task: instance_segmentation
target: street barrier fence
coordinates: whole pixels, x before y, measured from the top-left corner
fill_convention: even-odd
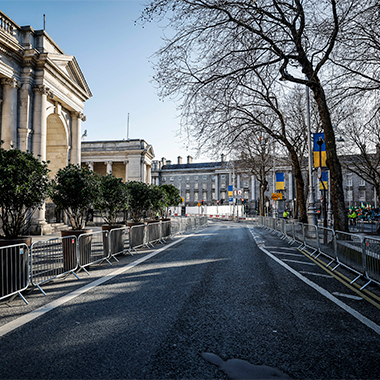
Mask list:
[[[84,270],[87,274],[91,265],[99,264],[105,261],[112,265],[110,258],[117,261],[116,255],[128,253],[132,255],[131,251],[144,246],[151,247],[158,242],[162,244],[174,235],[179,233],[183,233],[207,224],[207,217],[191,217],[183,218],[179,217],[168,220],[113,229],[82,234],[78,236],[68,236],[46,240],[37,241],[32,244],[30,248],[25,244],[10,246],[0,247],[0,300],[12,297],[11,299],[18,295],[27,303],[21,292],[25,290],[31,285],[38,288],[42,293],[46,294],[41,286],[46,283],[58,278],[64,278],[72,273],[78,280],[77,271]]]
[[[322,254],[331,259],[329,266],[334,265],[333,270],[342,265],[348,268],[358,275],[352,282],[353,283],[362,277],[367,281],[360,289],[364,288],[373,281],[380,284],[380,239],[374,238],[367,236],[363,237],[356,234],[348,233],[327,228],[277,218],[263,217],[258,217],[255,223],[259,226],[273,230],[273,234],[281,231],[282,235],[287,238],[291,244],[298,242],[301,250],[308,248],[308,254],[318,256]]]

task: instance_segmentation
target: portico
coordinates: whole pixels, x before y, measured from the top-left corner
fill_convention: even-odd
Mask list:
[[[44,30],[35,30],[30,26],[21,27],[0,11],[0,49],[1,53],[0,64],[0,125],[1,137],[5,149],[19,148],[24,151],[29,150],[42,161],[49,161],[50,176],[53,177],[59,169],[70,163],[81,164],[81,122],[86,119],[83,113],[84,104],[92,95],[78,64],[74,56],[66,55],[62,50]],[[32,223],[34,233],[48,233],[49,227],[45,220],[45,208],[35,213]]]

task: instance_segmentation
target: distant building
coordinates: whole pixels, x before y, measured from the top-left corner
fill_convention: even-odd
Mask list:
[[[152,161],[154,157],[154,151],[152,146],[142,139],[132,139],[130,140],[108,141],[82,141],[82,165],[85,165],[95,172],[102,175],[113,174],[124,181],[139,181],[151,184],[151,173]]]
[[[3,148],[8,149],[15,147],[24,151],[29,150],[37,157],[45,161],[50,161],[51,177],[60,169],[70,163],[81,164],[81,122],[86,119],[83,113],[84,104],[92,95],[77,61],[74,56],[65,54],[45,30],[35,30],[30,26],[20,26],[0,11],[0,103],[0,138],[4,141]],[[35,233],[49,229],[45,221],[45,210],[41,209],[35,213],[32,223]]]

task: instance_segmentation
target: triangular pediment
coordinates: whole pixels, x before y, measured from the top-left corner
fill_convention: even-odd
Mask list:
[[[63,54],[55,54],[49,53],[48,56],[51,61],[56,65],[58,69],[62,72],[87,93],[88,97],[91,97],[92,95],[87,83],[81,70],[74,56],[67,55]]]

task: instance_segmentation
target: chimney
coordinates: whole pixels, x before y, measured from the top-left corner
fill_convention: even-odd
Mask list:
[[[167,165],[171,165],[171,160],[167,160],[166,163]]]
[[[221,154],[221,162],[225,162],[226,158],[227,157],[223,154]]]
[[[178,156],[178,164],[182,164],[182,157],[180,156]]]
[[[193,159],[190,155],[188,156],[187,157],[187,164],[192,164],[193,163]]]
[[[163,166],[166,165],[166,158],[164,157],[162,157],[161,161]]]

